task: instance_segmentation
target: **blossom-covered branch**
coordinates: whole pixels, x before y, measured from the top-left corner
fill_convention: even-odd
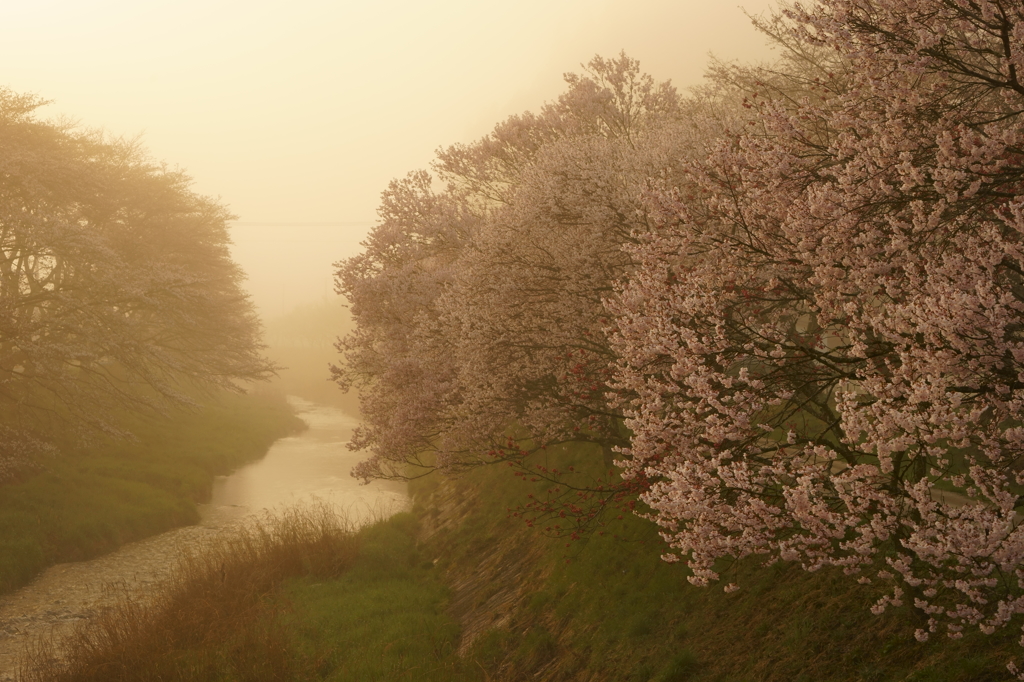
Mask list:
[[[1024,611],[1024,529],[1018,528],[1017,509],[1021,490],[1024,286],[1022,275],[1024,100],[1016,75],[1024,58],[1024,9],[1014,3],[925,0],[823,0],[810,6],[795,5],[767,27],[796,55],[828,54],[828,68],[738,70],[717,75],[722,91],[741,91],[751,119],[723,134],[709,156],[687,168],[695,186],[651,193],[662,226],[631,249],[640,264],[616,301],[619,386],[631,396],[626,413],[635,438],[624,452],[626,473],[656,480],[645,498],[676,557],[688,560],[698,585],[717,578],[717,559],[753,555],[801,562],[808,570],[837,565],[864,582],[881,580],[891,588],[875,606],[909,603],[928,619],[917,634],[922,640],[941,627],[953,637],[972,624],[990,633]]]

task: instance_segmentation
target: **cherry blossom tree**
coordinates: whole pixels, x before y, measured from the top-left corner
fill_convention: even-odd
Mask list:
[[[346,362],[332,367],[333,376],[342,388],[359,387],[363,424],[356,431],[349,447],[370,450],[372,456],[358,466],[355,474],[364,478],[389,478],[407,475],[406,467],[430,468],[436,463],[423,456],[433,450],[440,429],[438,415],[452,398],[456,366],[445,348],[448,339],[437,331],[437,300],[452,277],[470,234],[478,228],[480,218],[460,191],[450,188],[435,194],[429,173],[417,172],[392,183],[383,196],[379,222],[364,245],[364,253],[339,263],[335,289],[351,303],[351,313],[357,328],[337,344]]]
[[[741,99],[746,114],[727,124],[706,157],[686,165],[688,183],[648,194],[658,225],[629,249],[638,264],[610,305],[616,315],[612,349],[620,358],[615,376],[633,439],[622,451],[626,474],[652,481],[644,499],[670,547],[666,560],[686,559],[697,585],[719,579],[723,559],[753,556],[799,562],[808,570],[837,565],[859,581],[886,587],[874,610],[907,603],[925,620],[916,635],[922,640],[940,629],[955,638],[971,625],[991,633],[1024,613],[1024,534],[1017,517],[1022,486],[1024,319],[1024,183],[1024,84],[1024,6],[997,0],[820,0],[791,6],[764,27],[789,50],[789,69],[721,69],[714,75],[723,98]]]
[[[136,146],[34,118],[39,100],[0,91],[0,304],[0,403],[3,407],[1,458],[8,463],[31,460],[59,430],[82,426],[113,433],[121,432],[114,415],[120,411],[161,410],[168,406],[192,404],[194,388],[217,387],[238,390],[237,380],[266,378],[273,368],[261,355],[260,326],[251,305],[239,286],[243,275],[229,258],[226,209],[189,191],[189,178],[148,160]]]
[[[435,191],[427,173],[415,174],[385,192],[379,225],[372,233],[363,255],[338,264],[338,290],[349,299],[358,330],[338,344],[347,361],[334,371],[342,386],[360,384],[366,425],[352,444],[371,453],[357,473],[364,476],[408,476],[408,464],[431,467],[434,461],[421,456],[429,451],[441,468],[452,469],[486,460],[486,453],[502,457],[569,440],[594,441],[606,447],[626,444],[620,413],[609,406],[605,397],[613,360],[604,331],[608,323],[602,300],[611,293],[612,282],[631,268],[631,258],[620,246],[647,227],[640,197],[649,177],[671,168],[677,156],[671,149],[680,136],[658,134],[680,119],[680,98],[672,88],[640,73],[637,62],[623,55],[610,61],[595,57],[583,75],[567,75],[568,92],[538,113],[512,117],[479,142],[441,150],[435,169],[443,189]]]

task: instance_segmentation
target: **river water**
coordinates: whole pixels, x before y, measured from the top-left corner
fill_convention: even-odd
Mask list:
[[[345,446],[358,422],[356,418],[333,407],[313,403],[290,396],[289,401],[309,428],[296,436],[283,438],[274,443],[264,458],[215,481],[210,503],[201,506],[203,525],[219,526],[230,520],[262,510],[286,507],[316,499],[338,506],[354,521],[359,522],[402,506],[407,502],[405,483],[377,481],[365,486],[350,476],[351,469],[364,455],[349,452]]]
[[[231,528],[249,515],[315,501],[330,503],[357,523],[394,512],[407,504],[405,483],[377,481],[363,486],[348,474],[361,456],[348,451],[345,446],[358,420],[336,408],[289,397],[290,403],[309,428],[302,433],[275,441],[264,458],[216,480],[210,502],[201,506],[201,521],[198,525],[177,529],[127,546],[94,560],[52,566],[25,588],[0,597],[0,682],[12,682],[25,647],[43,636],[56,636],[112,607],[122,596],[144,597],[145,592],[169,576],[182,550],[199,548],[229,532]]]

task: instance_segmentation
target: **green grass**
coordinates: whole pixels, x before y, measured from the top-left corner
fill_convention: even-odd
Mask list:
[[[138,419],[130,426],[138,441],[107,441],[84,448],[70,449],[45,463],[46,470],[22,481],[0,486],[0,594],[21,586],[49,564],[92,558],[128,542],[199,520],[196,502],[208,499],[213,477],[263,455],[273,440],[303,427],[282,398],[256,395],[223,395],[195,413],[180,413],[168,418]]]
[[[98,625],[81,630],[59,646],[68,653],[64,664],[54,662],[52,645],[42,647],[23,682],[127,682],[141,679],[191,681],[306,682],[312,680],[375,682],[483,682],[483,669],[456,655],[459,627],[445,612],[447,593],[442,578],[415,548],[416,519],[408,512],[355,532],[326,508],[292,512],[245,529],[201,557],[189,557],[152,606],[140,607],[129,602],[101,617]]]
[[[411,514],[404,513],[364,530],[360,537],[360,553],[352,568],[335,581],[322,581],[306,578],[290,582],[278,597],[287,607],[286,626],[296,635],[298,647],[306,658],[316,658],[321,679],[340,682],[349,680],[372,681],[406,680],[421,682],[483,679],[480,669],[455,654],[459,636],[459,626],[446,614],[447,592],[442,576],[417,550],[414,539],[416,520]]]
[[[521,482],[501,466],[478,470],[456,481],[455,499],[476,498],[472,513],[459,527],[434,537],[427,551],[445,558],[443,567],[457,574],[477,564],[481,554],[497,550],[508,539],[525,533],[530,544],[541,549],[529,569],[536,586],[507,627],[480,640],[471,652],[498,679],[528,679],[535,675],[554,680],[720,681],[751,680],[906,680],[943,682],[1010,679],[1005,663],[1022,657],[1017,627],[989,637],[975,630],[957,642],[939,634],[923,645],[912,637],[917,625],[909,608],[893,609],[879,617],[868,610],[878,595],[871,586],[860,586],[837,571],[804,572],[800,567],[781,563],[766,569],[755,559],[724,567],[723,583],[735,582],[743,588],[727,595],[721,585],[701,588],[688,584],[686,567],[659,560],[665,546],[653,524],[633,516],[607,517],[603,535],[593,534],[577,542],[545,537],[505,511],[524,502],[528,493],[539,494],[548,485]],[[583,447],[548,453],[549,463],[587,470],[600,454]],[[431,484],[422,481],[417,488],[426,494]],[[420,514],[430,515],[430,507],[421,505]],[[539,642],[548,655],[536,655]]]
[[[339,574],[300,569],[244,603],[249,611],[223,611],[224,627],[209,626],[200,645],[172,651],[177,672],[160,680],[390,680],[472,682],[531,679],[576,681],[621,680],[628,682],[844,681],[973,682],[1009,679],[1005,663],[1022,655],[1012,630],[988,637],[974,631],[958,642],[939,636],[924,645],[913,639],[914,617],[905,607],[874,617],[868,608],[878,594],[833,571],[807,572],[783,562],[766,569],[753,560],[723,567],[725,581],[741,584],[742,590],[727,594],[719,587],[699,588],[687,583],[685,567],[660,561],[663,543],[652,524],[630,515],[608,518],[601,532],[576,542],[543,535],[507,513],[547,486],[514,478],[505,466],[481,468],[442,486],[428,477],[411,486],[417,497],[414,511],[364,529],[357,536],[358,551]],[[460,657],[460,619],[486,607],[488,598],[509,585],[480,568],[493,556],[526,557],[518,574],[504,578],[526,587],[509,620],[481,633]],[[428,542],[416,540],[439,517],[434,492],[466,504],[461,521],[432,534]],[[600,453],[581,447],[545,453],[549,466],[573,464],[586,475]],[[455,599],[467,576],[479,576],[476,599]]]
[[[317,660],[298,651],[295,638],[284,623],[283,611],[275,593],[285,580],[302,574],[324,580],[343,573],[355,560],[359,543],[354,528],[325,505],[318,505],[267,516],[238,527],[200,554],[183,553],[170,579],[142,601],[125,600],[112,609],[98,614],[95,623],[81,627],[57,643],[43,638],[30,652],[31,661],[20,677],[23,682],[135,682],[139,680],[238,680],[277,682],[316,679]],[[61,660],[53,654],[62,651]]]

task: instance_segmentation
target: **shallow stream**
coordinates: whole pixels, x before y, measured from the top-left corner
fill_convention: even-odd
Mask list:
[[[289,397],[290,402],[310,428],[300,434],[280,439],[271,446],[265,457],[215,481],[210,504],[201,505],[202,520],[198,525],[176,529],[129,545],[97,559],[53,566],[21,590],[0,597],[0,682],[12,682],[25,647],[42,636],[59,636],[78,623],[86,621],[114,605],[125,594],[144,600],[145,592],[169,576],[182,549],[200,547],[228,531],[248,515],[318,500],[336,506],[357,523],[401,509],[408,502],[404,483],[376,482],[363,486],[348,473],[361,456],[348,451],[345,446],[358,420],[335,408]]]

